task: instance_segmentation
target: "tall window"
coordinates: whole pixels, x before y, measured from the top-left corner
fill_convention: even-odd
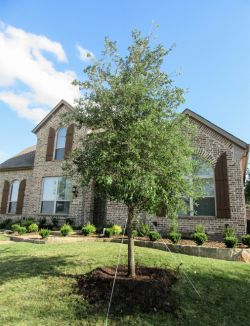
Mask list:
[[[17,203],[18,197],[19,186],[19,182],[20,181],[16,180],[12,182],[10,191],[9,200],[8,209],[8,213],[15,214],[16,212]]]
[[[57,130],[56,143],[55,150],[55,154],[54,156],[55,160],[62,160],[64,159],[65,149],[66,138],[67,128],[66,128],[62,127],[64,128],[60,128]]]
[[[209,162],[201,158],[195,157],[196,162],[196,166],[194,172],[194,176],[199,178],[201,182],[202,188],[203,193],[201,198],[194,200],[192,197],[186,200],[188,208],[186,214],[181,213],[180,215],[197,216],[215,216],[215,189],[214,170]]]
[[[69,210],[70,202],[72,194],[71,190],[72,188],[70,180],[64,177],[47,177],[43,179],[43,187],[41,203],[41,213],[46,214],[62,214],[66,215],[69,214]]]

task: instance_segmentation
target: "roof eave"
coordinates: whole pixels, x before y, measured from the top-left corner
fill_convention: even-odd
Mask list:
[[[230,133],[219,127],[206,119],[202,117],[196,113],[189,109],[185,109],[182,113],[186,114],[190,116],[199,122],[203,123],[205,125],[211,129],[215,131],[229,140],[243,149],[247,150],[248,153],[249,149],[249,145],[240,139],[236,137]]]
[[[25,168],[25,166],[23,167],[16,167],[10,168],[12,167],[6,168],[0,168],[0,172],[14,171],[27,170],[33,170],[34,167],[32,165],[31,167],[27,166]]]

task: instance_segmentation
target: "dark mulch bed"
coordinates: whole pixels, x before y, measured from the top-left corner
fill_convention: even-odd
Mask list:
[[[138,267],[136,271],[137,276],[134,279],[127,277],[127,267],[121,265],[118,270],[110,311],[110,313],[131,313],[136,311],[147,312],[152,312],[161,311],[170,312],[175,309],[175,300],[173,292],[171,288],[177,279],[177,272],[170,270],[156,268]],[[86,275],[78,280],[78,290],[89,303],[93,305],[97,305],[104,302],[108,305],[110,299],[111,291],[115,273],[115,267],[108,267],[104,268],[99,268]]]

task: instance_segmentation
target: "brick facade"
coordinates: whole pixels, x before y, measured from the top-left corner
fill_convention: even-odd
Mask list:
[[[184,233],[188,233],[192,232],[196,224],[200,223],[204,225],[207,233],[213,235],[221,234],[226,224],[233,226],[239,235],[246,232],[246,215],[244,197],[242,162],[242,157],[246,154],[246,150],[228,139],[223,135],[195,119],[191,118],[192,122],[197,126],[198,131],[194,146],[198,155],[203,158],[207,159],[214,168],[220,155],[226,151],[227,161],[230,207],[230,218],[204,217],[179,217],[179,224],[180,230]],[[16,179],[20,180],[27,179],[23,212],[21,216],[6,214],[0,215],[0,219],[6,218],[10,218],[16,219],[24,217],[33,217],[38,220],[45,215],[40,214],[40,209],[42,186],[42,181],[44,177],[55,176],[62,176],[66,173],[62,170],[63,161],[46,161],[46,155],[48,139],[48,134],[51,126],[55,129],[60,128],[61,114],[69,109],[64,102],[59,109],[49,116],[36,132],[37,138],[36,154],[33,169],[25,170],[20,169],[8,171],[0,171],[0,199],[2,195],[4,180],[11,182]],[[74,219],[76,225],[81,225],[87,221],[100,221],[100,217],[94,216],[94,213],[103,215],[101,218],[108,222],[124,225],[127,217],[127,210],[125,206],[119,203],[106,202],[105,204],[98,204],[94,197],[94,192],[92,184],[86,189],[81,189],[78,183],[77,178],[73,178],[72,185],[76,185],[79,191],[78,196],[71,201],[69,214],[67,217]],[[157,230],[168,230],[170,223],[169,219],[156,217],[141,213],[138,218],[153,224]],[[86,130],[75,128],[73,148],[76,147],[79,142],[80,137],[84,136]],[[67,216],[58,216],[62,224]],[[52,216],[45,216],[49,220]]]

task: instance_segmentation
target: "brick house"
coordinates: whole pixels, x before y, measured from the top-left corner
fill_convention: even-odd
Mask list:
[[[66,126],[60,126],[61,114],[73,109],[66,101],[62,100],[33,130],[37,137],[37,142],[36,146],[31,147],[6,161],[0,165],[0,220],[11,218],[15,220],[23,218],[32,217],[38,220],[45,217],[49,223],[53,217],[57,217],[62,224],[66,218],[72,218],[77,226],[89,221],[100,227],[104,226],[106,222],[124,224],[127,216],[126,206],[120,204],[102,200],[95,197],[93,184],[84,190],[79,186],[77,178],[71,179],[65,176],[62,167],[65,157],[78,143],[80,138],[88,131],[83,128],[79,130],[72,125]],[[183,216],[179,215],[179,225],[182,233],[189,233],[193,231],[195,225],[201,223],[205,226],[206,232],[211,235],[221,234],[226,224],[233,226],[239,235],[246,233],[246,214],[243,183],[246,170],[248,155],[248,144],[213,124],[187,108],[184,112],[198,128],[198,132],[193,144],[199,161],[198,175],[204,180],[205,193],[204,197],[194,204],[192,198],[188,199],[189,211]],[[170,221],[164,216],[149,216],[142,212],[140,218],[151,223],[159,230],[168,230]]]

